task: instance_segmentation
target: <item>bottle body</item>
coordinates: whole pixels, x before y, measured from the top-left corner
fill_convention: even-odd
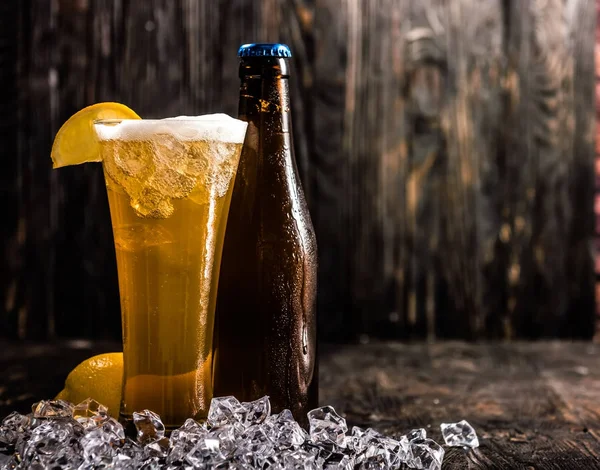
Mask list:
[[[223,250],[216,311],[214,388],[215,396],[234,395],[243,402],[269,395],[275,413],[288,407],[299,422],[306,422],[306,413],[317,406],[316,314],[315,310],[317,257],[316,240],[294,158],[289,102],[288,76],[281,74],[281,67],[286,71],[287,60],[272,58],[251,58],[242,61],[239,118],[249,123],[234,188]]]

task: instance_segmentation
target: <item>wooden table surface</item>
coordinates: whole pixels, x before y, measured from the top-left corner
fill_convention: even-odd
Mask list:
[[[414,427],[425,427],[434,439],[440,440],[439,423],[466,419],[475,427],[482,445],[469,453],[456,448],[447,449],[443,469],[557,469],[600,469],[600,346],[588,343],[553,343],[471,344],[447,343],[411,344],[387,343],[323,347],[320,366],[321,403],[334,405],[353,424],[372,427],[386,433],[403,433]],[[78,362],[93,354],[117,350],[119,345],[77,341],[57,344],[29,344],[0,343],[0,419],[14,409],[25,413],[35,400],[52,397],[59,391],[66,375]]]

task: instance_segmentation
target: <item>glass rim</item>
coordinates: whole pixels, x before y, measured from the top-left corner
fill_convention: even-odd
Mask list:
[[[222,122],[224,121],[221,119],[178,119],[165,118],[159,119],[141,119],[121,118],[123,119],[115,118],[108,118],[104,119],[96,119],[92,121],[94,125],[98,124],[103,125],[118,124],[122,122],[146,122],[150,123],[169,122],[167,123],[176,122],[188,123],[191,122],[205,122],[209,123]]]

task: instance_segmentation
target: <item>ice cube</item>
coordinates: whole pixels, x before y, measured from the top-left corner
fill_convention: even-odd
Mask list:
[[[183,198],[190,194],[196,185],[197,179],[184,174],[180,169],[164,166],[156,171],[146,182],[147,186],[145,189],[151,188],[163,197],[160,199],[168,200],[166,195],[171,198]]]
[[[422,428],[418,429],[414,429],[409,432],[406,436],[409,441],[426,439],[427,435],[426,430]]]
[[[239,447],[243,448],[243,452],[253,455],[260,454],[265,455],[273,453],[274,443],[270,437],[267,428],[259,425],[255,425],[246,429],[242,439],[238,440]],[[233,450],[236,451],[235,447]]]
[[[399,440],[384,435],[370,428],[365,430],[355,426],[349,439],[349,446],[357,455],[356,457],[357,463],[365,464],[369,468],[377,468],[378,463],[383,459],[390,468],[395,468],[408,461],[410,454],[410,445],[407,438],[403,437]]]
[[[128,456],[121,454],[117,454],[113,460],[112,466],[109,468],[116,470],[137,470],[141,466],[143,461],[137,461]],[[96,470],[92,466],[89,470]],[[84,470],[80,468],[79,470]]]
[[[203,438],[193,447],[191,451],[187,453],[184,459],[186,463],[191,465],[195,468],[209,468],[204,464],[211,460],[212,454],[217,454],[219,451],[219,443],[218,439],[210,438]]]
[[[118,444],[122,443],[125,439],[125,432],[123,426],[117,421],[113,418],[110,418],[103,422],[99,429],[103,433],[104,433],[111,443]]]
[[[259,454],[255,456],[255,461],[254,468],[261,468],[279,470],[285,470],[282,464],[282,461],[279,455],[271,454]]]
[[[205,435],[208,431],[205,426],[200,424],[194,420],[189,417],[181,427],[174,430],[171,435],[171,440],[173,444],[184,442],[188,442],[197,440],[200,437]]]
[[[284,449],[297,448],[303,444],[309,437],[305,430],[301,428],[299,424],[294,419],[290,410],[286,409],[278,414],[269,416],[265,422],[270,438],[278,449]]]
[[[155,134],[149,143],[150,145],[153,163],[156,170],[153,176],[156,177],[159,170],[165,170],[180,171],[186,166],[190,156],[190,144],[179,139],[174,135],[167,133],[163,133],[159,135]],[[164,175],[161,171],[160,176]],[[167,191],[171,188],[167,187]]]
[[[30,468],[40,464],[44,468],[49,466],[51,461],[56,457],[60,459],[61,455],[66,451],[61,451],[65,447],[71,447],[76,450],[79,446],[78,439],[83,435],[83,429],[79,424],[71,420],[63,419],[57,420],[47,420],[35,428],[31,433],[30,437],[24,444],[22,452],[22,456],[24,464],[24,468]]]
[[[246,418],[247,410],[234,396],[226,396],[224,397],[217,397],[212,399],[207,419],[208,423],[213,427],[216,427],[237,422],[240,423],[244,423]]]
[[[242,462],[236,462],[229,464],[226,468],[229,470],[255,470],[255,468],[253,465]],[[273,470],[279,470],[274,468]]]
[[[0,451],[0,470],[12,470],[17,468],[20,462],[20,458],[19,458],[14,454],[5,454]]]
[[[410,468],[422,470],[440,470],[445,452],[443,448],[431,439],[417,439],[410,440],[410,446],[411,456],[407,463]]]
[[[116,451],[113,446],[114,440],[110,433],[101,428],[97,428],[90,431],[85,434],[80,441],[83,452],[83,456],[86,463],[93,466],[108,465],[112,462]]]
[[[170,441],[166,436],[151,442],[144,447],[144,450],[147,457],[157,457],[162,458],[166,457],[171,447]]]
[[[219,439],[215,438],[205,438],[204,440],[204,444],[207,450],[211,453],[217,453],[220,449],[220,443]]]
[[[159,415],[149,410],[144,410],[141,412],[133,412],[133,421],[137,430],[137,439],[139,443],[143,445],[160,440],[165,434],[165,427],[161,420]]]
[[[353,426],[350,437],[348,435],[347,442],[348,448],[352,450],[357,453],[362,452],[366,448],[367,442],[363,439],[365,435],[365,430],[357,426]]]
[[[245,409],[246,413],[244,424],[247,426],[252,425],[259,424],[263,422],[269,417],[271,412],[271,407],[268,395],[257,400],[250,402],[245,402],[241,403],[242,407]]]
[[[307,451],[300,449],[289,452],[286,452],[283,456],[283,460],[284,468],[292,470],[317,470],[317,466],[315,462],[315,456]]]
[[[96,128],[102,141],[107,141],[103,158],[104,168],[110,182],[111,189],[115,188],[129,196],[131,207],[142,217],[167,218],[174,212],[172,200],[188,197],[197,186],[210,187],[210,193],[218,197],[224,196],[231,184],[238,163],[240,143],[229,140],[221,141],[221,130],[215,134],[214,123],[200,123],[203,127],[199,134],[198,121],[191,126],[187,121],[176,122],[140,120],[134,124],[125,122],[107,129]],[[231,124],[225,124],[221,129],[225,129]],[[207,134],[206,126],[212,128]],[[201,135],[205,136],[199,140],[195,140]],[[196,137],[190,139],[190,134]]]
[[[3,419],[0,425],[0,452],[5,452],[12,451],[12,449],[16,444],[18,440],[23,438],[30,430],[31,418],[16,412],[13,412]]]
[[[362,461],[358,467],[359,470],[386,470],[392,468],[397,468],[391,466],[388,459],[384,455],[376,454],[378,455],[371,456]]]
[[[155,457],[151,458],[143,461],[137,468],[140,470],[161,470],[163,467],[159,458]]]
[[[144,453],[144,449],[135,441],[130,438],[126,438],[122,445],[115,445],[118,455],[122,456],[123,458],[127,457],[131,459],[143,459]]]
[[[223,426],[211,429],[207,435],[199,440],[195,447],[185,456],[184,461],[192,465],[196,468],[227,468],[219,466],[227,461],[231,461],[231,457],[234,452],[240,443],[236,441],[236,432],[233,425],[225,425]],[[240,426],[242,424],[236,423]]]
[[[228,456],[235,451],[237,444],[237,435],[239,430],[235,425],[240,423],[235,423],[232,425],[225,425],[211,430],[207,439],[214,439],[218,440],[218,450],[223,455]],[[210,446],[208,442],[206,446]]]
[[[42,400],[32,406],[33,418],[69,418],[73,416],[73,406],[68,402],[61,400]]]
[[[106,416],[108,411],[106,407],[95,400],[91,398],[86,399],[73,407],[73,414],[74,418],[81,417],[85,417],[89,418],[94,417],[99,415]]]
[[[445,444],[452,447],[460,447],[477,448],[479,444],[478,438],[474,429],[466,420],[455,423],[443,423],[440,425]]]
[[[202,426],[192,419],[188,419],[181,427],[173,431],[170,439],[172,447],[167,459],[167,464],[181,463],[186,455],[196,446],[199,440],[207,435],[208,431],[205,426]]]
[[[0,429],[9,429],[21,433],[25,432],[29,428],[31,421],[31,416],[23,415],[17,412],[12,412],[7,416],[3,419],[0,425]]]
[[[73,418],[78,422],[86,429],[93,428],[99,426],[108,419],[107,408],[95,400],[89,398],[73,407]]]
[[[330,443],[342,448],[346,448],[346,438],[345,434],[348,430],[346,420],[338,414],[332,406],[326,406],[309,411],[308,415],[310,430],[310,438],[315,443]]]
[[[390,462],[392,466],[398,466],[402,463],[405,463],[411,460],[413,456],[412,455],[410,444],[406,436],[401,436],[400,439],[387,438],[385,439],[386,445],[390,453]]]
[[[317,458],[317,465],[320,464],[322,469],[329,470],[353,470],[355,466],[354,456],[336,452],[329,452],[325,451],[320,454],[320,457]],[[327,455],[324,459],[323,454]]]
[[[48,467],[52,469],[67,469],[79,467],[83,461],[83,458],[80,450],[79,445],[66,445],[59,448],[49,460]]]
[[[150,225],[146,224],[123,224],[113,228],[115,246],[117,250],[129,252],[133,252],[137,251],[169,244],[173,243],[173,236],[168,229],[161,225],[154,224]]]

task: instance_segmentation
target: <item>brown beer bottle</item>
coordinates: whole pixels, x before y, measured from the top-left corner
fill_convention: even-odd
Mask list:
[[[249,123],[234,187],[223,249],[216,309],[214,390],[215,396],[233,395],[241,401],[250,401],[269,395],[274,413],[289,408],[300,423],[307,423],[306,413],[317,406],[318,380],[316,353],[316,299],[317,253],[315,235],[297,169],[294,153],[289,93],[290,49],[282,44],[249,44],[239,48],[241,82],[238,118]]]

